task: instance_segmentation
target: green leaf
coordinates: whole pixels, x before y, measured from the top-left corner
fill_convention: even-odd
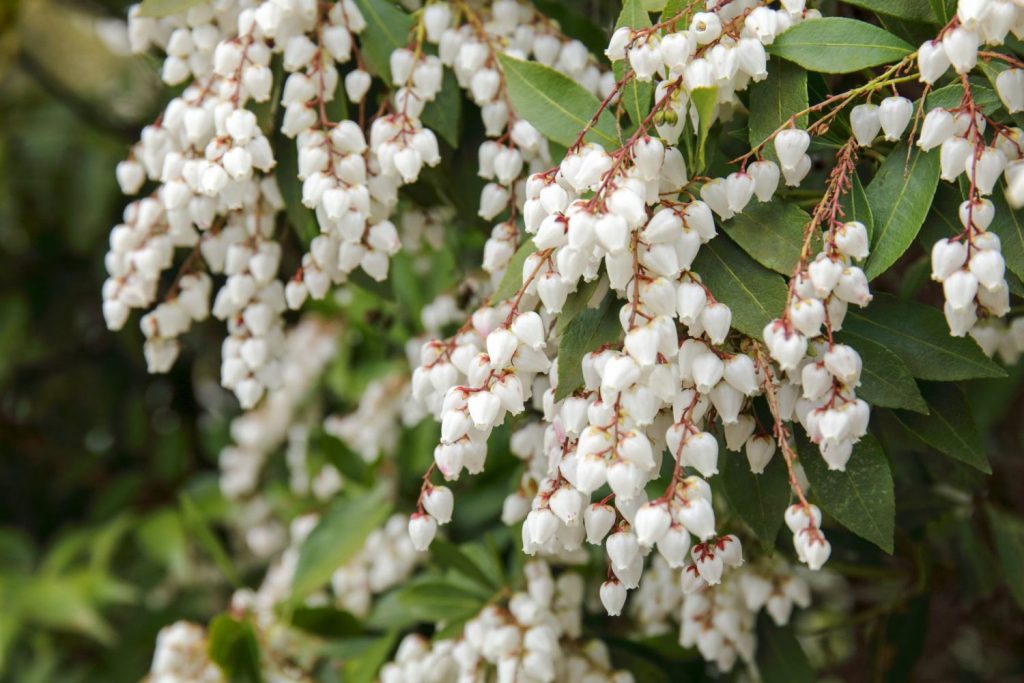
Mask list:
[[[209,2],[209,0],[143,0],[139,12],[139,16],[146,17],[160,18],[184,12],[192,7]]]
[[[367,643],[361,643],[357,649],[356,657],[345,658],[344,669],[344,683],[372,683],[376,678],[379,670],[388,659],[392,652],[399,635],[398,631],[392,631]]]
[[[730,506],[755,534],[764,547],[769,548],[773,546],[790,499],[790,490],[787,471],[781,455],[776,454],[760,475],[752,472],[744,454],[728,452],[720,456],[723,486]]]
[[[928,0],[844,0],[845,3],[875,12],[877,14],[913,21],[928,23],[936,23],[936,17]]]
[[[231,559],[227,552],[208,524],[203,515],[190,496],[183,492],[179,496],[179,502],[181,510],[183,523],[187,532],[209,554],[211,558],[231,584],[236,587],[240,585],[240,579]]]
[[[390,55],[394,50],[407,45],[410,32],[415,22],[411,16],[402,10],[395,4],[386,0],[355,0],[367,24],[360,37],[361,54],[369,69],[391,85],[390,62]]]
[[[347,638],[357,636],[362,633],[362,626],[357,618],[345,611],[328,606],[307,606],[303,605],[297,607],[291,612],[290,619],[291,625],[308,633],[327,639]]]
[[[808,106],[807,71],[796,64],[773,56],[769,62],[767,79],[750,85],[748,135],[751,148],[756,147],[764,142],[784,123],[797,113],[806,110]],[[777,157],[773,145],[768,144],[763,147],[763,156],[777,162]],[[809,117],[805,114],[796,119],[795,124],[801,128],[806,128]]]
[[[503,276],[491,298],[496,303],[508,299],[517,293],[521,287],[523,282],[522,277],[524,264],[527,258],[537,250],[532,239],[526,239],[520,246],[510,260]]]
[[[638,126],[643,122],[649,113],[652,105],[653,91],[653,82],[641,82],[632,77],[623,88],[621,100],[633,123]],[[642,5],[641,0],[624,0],[615,28],[628,27],[636,29],[650,27],[651,23],[649,15]],[[612,65],[616,81],[621,80],[627,69],[627,60],[619,60]]]
[[[516,114],[528,121],[549,139],[565,146],[571,146],[598,108],[600,101],[575,81],[555,70],[538,63],[519,60],[504,54],[499,54],[498,59],[503,71],[510,101]],[[619,146],[614,119],[611,113],[606,110],[601,113],[596,125],[589,130],[584,139],[601,144],[607,148]]]
[[[758,631],[757,666],[763,683],[813,683],[818,679],[805,653],[793,633],[791,625],[778,627],[763,613],[759,620]]]
[[[791,276],[797,264],[802,246],[804,229],[810,221],[810,215],[790,202],[777,198],[767,203],[753,202],[742,212],[722,224],[723,230],[753,258],[762,265],[786,276]],[[821,235],[819,230],[812,239],[811,254],[820,251]]]
[[[840,205],[843,212],[843,218],[847,221],[859,221],[865,225],[870,240],[874,233],[874,221],[873,214],[866,191],[858,175],[855,172],[852,176],[850,191],[841,198]]]
[[[938,24],[943,25],[947,24],[956,14],[957,4],[957,0],[928,0],[933,14],[936,18]]]
[[[489,589],[494,590],[498,588],[492,581],[488,574],[457,546],[447,541],[438,538],[431,543],[430,554],[433,562],[441,568],[453,570]]]
[[[421,117],[423,124],[434,131],[450,145],[457,150],[460,140],[462,113],[462,95],[456,79],[451,69],[444,69],[444,73],[441,90],[432,101],[428,102],[424,108]]]
[[[397,593],[398,604],[412,617],[419,621],[432,623],[470,617],[479,612],[487,602],[479,593],[468,590],[448,580],[434,577],[406,584]]]
[[[690,0],[667,0],[662,9],[659,18],[659,23],[668,21],[673,18],[692,7]]]
[[[547,17],[556,21],[564,34],[580,41],[595,55],[602,57],[608,41],[605,31],[591,20],[589,16],[580,10],[585,8],[572,3],[556,0],[532,0],[533,4]]]
[[[289,223],[306,250],[314,238],[321,233],[313,211],[302,204],[302,183],[298,178],[297,148],[295,142],[278,133],[275,137],[278,162],[274,171],[285,206],[285,213]]]
[[[1005,377],[1005,371],[986,356],[972,339],[951,337],[942,313],[928,305],[907,301],[900,301],[889,295],[878,293],[866,309],[849,311],[843,325],[843,330],[877,342],[899,356],[915,378],[940,381],[952,381],[982,377]]]
[[[578,285],[577,290],[569,295],[557,319],[556,326],[556,331],[560,336],[572,320],[581,312],[587,308],[599,305],[601,301],[595,301],[595,296],[602,284],[608,282],[603,278],[598,276],[595,280]]]
[[[228,681],[235,683],[258,683],[263,681],[259,643],[252,625],[248,620],[237,620],[226,614],[219,614],[210,624],[208,638],[208,652],[210,659],[220,667]]]
[[[391,510],[391,505],[385,499],[385,492],[382,487],[368,494],[355,498],[341,498],[327,510],[301,547],[292,583],[292,599],[299,601],[326,583],[335,570],[346,563],[360,551],[368,535],[385,521]]]
[[[802,432],[797,432],[800,460],[811,486],[811,493],[823,510],[852,532],[873,543],[891,555],[893,548],[895,502],[893,482],[888,459],[873,436],[867,435],[857,443],[844,472],[829,470],[817,447],[811,443]]]
[[[995,209],[995,217],[987,230],[997,234],[1000,238],[1002,252],[1008,269],[1020,278],[1024,278],[1024,211],[1011,209],[1007,203],[1003,192],[997,191],[988,197],[993,202]]]
[[[559,340],[558,359],[558,385],[555,396],[556,401],[569,396],[583,385],[582,360],[585,354],[592,352],[602,345],[617,341],[622,336],[622,327],[619,322],[617,300],[613,292],[609,292],[598,308],[582,310],[568,325]]]
[[[903,411],[893,411],[897,418],[909,431],[933,448],[955,459],[965,463],[985,473],[991,473],[982,437],[975,422],[970,406],[961,388],[957,384],[936,382],[921,382],[921,391],[929,407],[929,415],[914,414]]]
[[[863,363],[860,386],[856,389],[858,396],[874,406],[893,408],[901,408],[924,414],[928,414],[928,407],[918,388],[909,369],[900,357],[881,344],[852,332],[844,330],[836,335],[837,341],[854,347],[860,355]]]
[[[757,263],[727,238],[719,236],[702,246],[691,269],[700,274],[704,284],[709,288],[716,299],[729,306],[732,312],[732,325],[743,333],[761,340],[764,327],[785,309],[787,290],[782,278]]]
[[[322,454],[326,461],[335,467],[345,478],[364,485],[369,484],[373,478],[373,473],[361,457],[338,438],[321,430],[317,430],[310,436],[310,452]]]
[[[932,91],[925,99],[925,109],[929,110],[937,107],[953,109],[957,107],[962,100],[964,93],[962,83],[956,82]],[[976,104],[982,112],[991,116],[1003,106],[996,92],[983,81],[972,79],[970,83],[972,95]]]
[[[768,49],[770,53],[792,61],[811,71],[826,73],[850,73],[869,67],[897,61],[911,53],[915,49],[903,40],[874,25],[848,18],[831,17],[805,21],[794,26],[778,36]]]
[[[717,87],[699,87],[691,91],[690,95],[691,103],[698,116],[697,146],[696,157],[693,161],[694,170],[701,173],[705,167],[705,156],[707,139],[711,127],[714,122],[715,107],[717,100]]]
[[[1019,609],[1024,610],[1024,522],[1020,518],[998,510],[990,504],[986,504],[986,513],[1004,578]]]
[[[939,176],[939,154],[928,154],[914,148],[908,164],[906,144],[901,144],[891,152],[867,188],[866,194],[874,219],[874,230],[870,255],[865,264],[865,273],[870,281],[888,269],[911,245],[926,217],[937,187]]]

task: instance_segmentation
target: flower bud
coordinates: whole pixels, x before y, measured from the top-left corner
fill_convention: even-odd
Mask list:
[[[626,589],[620,581],[613,579],[604,582],[601,586],[599,592],[602,604],[605,608],[609,616],[619,616],[625,603],[627,593]]]
[[[409,524],[409,535],[414,548],[420,552],[427,550],[437,532],[437,521],[429,515],[417,512],[410,517]]]
[[[850,113],[850,121],[853,132],[858,144],[866,147],[871,145],[881,128],[881,123],[878,106],[873,104],[861,104],[854,107]]]
[[[672,520],[666,503],[649,502],[642,505],[635,514],[634,525],[638,542],[643,546],[652,547],[662,539],[670,527]]]
[[[425,510],[440,524],[447,524],[451,519],[453,508],[453,495],[450,489],[444,486],[431,486],[423,498],[423,505]]]

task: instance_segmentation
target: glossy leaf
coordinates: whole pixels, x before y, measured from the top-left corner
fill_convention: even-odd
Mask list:
[[[824,73],[849,73],[873,66],[898,61],[913,51],[913,47],[901,39],[874,25],[848,18],[831,17],[805,21],[794,26],[778,36],[768,49],[770,53],[794,62],[809,70]]]
[[[459,148],[462,118],[462,94],[457,81],[451,69],[445,69],[441,89],[432,101],[428,102],[424,108],[421,117],[423,124],[435,132],[453,148]]]
[[[851,346],[860,354],[863,364],[860,385],[857,389],[857,395],[875,407],[901,408],[924,414],[928,413],[928,407],[909,369],[900,357],[881,344],[852,332],[844,330],[836,335],[837,341]]]
[[[874,217],[866,191],[858,175],[853,173],[850,191],[842,197],[840,204],[843,214],[842,218],[846,221],[859,221],[865,225],[870,240],[874,233]]]
[[[735,511],[765,547],[773,546],[790,499],[790,490],[786,468],[781,455],[777,452],[761,474],[752,473],[744,453],[723,452],[720,459],[723,486],[731,509]]]
[[[768,76],[764,80],[750,85],[748,138],[752,148],[763,143],[784,123],[797,113],[805,110],[808,106],[807,71],[798,65],[777,57],[771,57],[768,66]],[[777,162],[777,157],[773,145],[769,143],[762,148],[763,156]],[[793,121],[797,127],[803,128],[807,127],[808,117],[804,114]]]
[[[865,273],[870,281],[893,265],[912,243],[923,223],[933,199],[939,179],[939,159],[937,153],[925,154],[915,148],[908,163],[905,144],[901,144],[891,152],[865,191],[873,217],[874,227],[872,238],[871,253],[865,265]]]
[[[983,377],[1003,377],[1006,373],[982,352],[973,339],[950,337],[943,314],[928,305],[907,301],[900,301],[889,295],[878,293],[866,309],[850,309],[843,324],[843,332],[851,332],[881,344],[898,356],[916,378],[940,381],[951,381]]]
[[[596,112],[600,103],[593,95],[572,79],[553,69],[538,63],[519,60],[501,53],[498,57],[503,71],[510,100],[517,115],[527,120],[549,139],[565,146],[571,145]],[[601,114],[596,125],[589,130],[584,139],[599,143],[608,148],[616,147],[619,143],[612,113],[605,110]]]
[[[526,259],[537,250],[532,239],[526,239],[519,247],[510,260],[503,276],[491,298],[495,303],[505,300],[516,294],[522,285],[522,277],[523,269]]]
[[[583,386],[582,360],[585,354],[592,352],[603,345],[617,341],[622,336],[622,329],[618,318],[619,302],[612,293],[608,293],[598,308],[586,309],[579,313],[567,326],[560,339],[558,354],[558,385],[555,396],[555,400],[562,400]]]
[[[785,306],[787,289],[782,278],[757,263],[738,247],[726,238],[719,236],[702,246],[693,265],[693,270],[701,274],[704,284],[709,288],[716,299],[729,306],[732,312],[732,325],[745,334],[760,339],[765,326],[779,315]]]
[[[742,212],[722,224],[723,230],[753,258],[762,265],[788,277],[792,274],[797,264],[802,246],[804,229],[810,221],[810,215],[793,204],[778,198],[766,203],[754,201]],[[821,238],[819,231],[812,239],[811,254],[821,250]]]
[[[986,473],[991,472],[982,438],[972,414],[971,407],[960,387],[953,383],[922,382],[921,391],[929,407],[929,415],[912,414],[905,411],[895,411],[898,420],[910,431],[927,444],[939,451]]]
[[[405,46],[408,42],[409,34],[415,22],[411,16],[402,10],[395,4],[386,0],[355,0],[366,22],[366,27],[360,36],[361,54],[369,69],[390,84],[391,80],[390,67],[390,55],[394,50]]]
[[[800,460],[811,486],[811,494],[823,511],[854,533],[873,543],[889,554],[893,549],[895,502],[893,481],[888,460],[877,441],[870,435],[866,435],[855,447],[844,472],[829,470],[817,447],[810,443],[801,432],[798,441],[800,452]]]
[[[252,625],[247,619],[236,619],[226,614],[221,614],[214,618],[209,628],[208,641],[208,651],[210,659],[220,667],[226,679],[235,683],[260,683],[263,679],[259,643]]]
[[[878,14],[916,22],[933,23],[937,20],[928,0],[843,0],[847,4],[872,11]]]

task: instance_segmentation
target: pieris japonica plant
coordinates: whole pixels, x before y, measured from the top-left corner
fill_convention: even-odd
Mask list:
[[[707,671],[771,677],[759,640],[780,638],[797,615],[833,610],[844,580],[829,567],[862,540],[892,554],[897,500],[884,426],[986,472],[956,381],[1000,377],[1024,349],[1024,332],[1010,296],[1024,294],[1024,132],[1024,4],[1017,0],[806,3],[802,0],[625,0],[603,31],[583,26],[574,4],[517,0],[147,0],[128,12],[132,49],[157,56],[169,101],[115,170],[129,203],[110,235],[102,310],[110,329],[139,324],[149,372],[168,372],[197,324],[221,326],[220,381],[242,408],[219,459],[221,492],[232,504],[241,549],[269,565],[264,578],[237,591],[213,625],[173,624],[158,637],[151,681],[230,680],[248,670],[267,680],[313,681],[326,656],[308,638],[377,636],[369,646],[332,650],[354,681],[651,681],[628,647],[670,632],[669,648],[696,652]]]

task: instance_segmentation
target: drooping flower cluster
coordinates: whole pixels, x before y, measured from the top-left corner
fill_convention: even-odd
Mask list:
[[[917,144],[924,151],[940,148],[941,179],[954,183],[965,173],[969,186],[967,196],[957,212],[963,230],[958,235],[937,241],[932,250],[932,278],[942,284],[945,301],[944,312],[953,336],[963,336],[971,331],[980,318],[1005,316],[1009,311],[1009,290],[1005,277],[1005,265],[999,237],[988,229],[995,217],[995,206],[987,197],[992,195],[1001,176],[1006,177],[1008,203],[1018,208],[1024,201],[1024,150],[1020,128],[1009,128],[994,121],[982,111],[973,95],[968,75],[977,65],[981,46],[1001,45],[1011,32],[1018,35],[1024,32],[1024,19],[1010,2],[960,2],[956,18],[933,40],[922,44],[917,53],[921,81],[930,86],[952,67],[963,87],[963,96],[959,106],[949,109],[938,107],[930,109],[924,118]],[[1022,72],[1018,67],[1001,71],[996,81],[999,96],[1011,113],[1020,109]]]
[[[394,661],[383,666],[380,676],[381,683],[395,683],[493,680],[486,677],[486,671],[493,667],[497,681],[537,681],[541,683],[570,680],[616,683],[631,683],[634,679],[630,672],[613,670],[607,648],[600,640],[582,640],[582,604],[584,596],[583,581],[579,574],[567,571],[554,577],[548,565],[541,561],[532,561],[525,566],[526,585],[524,591],[513,594],[504,605],[490,605],[464,624],[460,638],[429,641],[419,634],[407,635],[399,646]]]

